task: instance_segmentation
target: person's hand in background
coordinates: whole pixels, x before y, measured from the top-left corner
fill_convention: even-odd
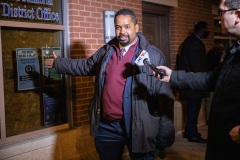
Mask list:
[[[240,125],[236,126],[235,126],[229,133],[233,141],[237,143],[240,143]]]

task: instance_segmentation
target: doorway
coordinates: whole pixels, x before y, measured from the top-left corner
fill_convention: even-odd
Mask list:
[[[171,64],[170,48],[169,37],[169,19],[170,7],[163,6],[145,2],[143,2],[142,7],[143,7],[142,14],[143,20],[142,18],[143,33],[147,39],[150,43],[150,44],[154,45],[162,51],[166,59],[166,62],[169,67]]]

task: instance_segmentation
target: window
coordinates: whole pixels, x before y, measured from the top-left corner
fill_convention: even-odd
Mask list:
[[[20,140],[45,133],[56,131],[64,128],[68,128],[68,123],[67,110],[65,77],[56,73],[54,69],[48,69],[43,65],[44,58],[50,58],[46,51],[54,51],[60,56],[64,56],[67,50],[65,41],[66,37],[66,29],[65,25],[66,20],[64,14],[67,9],[62,7],[67,5],[67,1],[60,0],[34,1],[27,2],[24,0],[19,1],[2,1],[0,13],[0,60],[0,105],[1,131],[1,139],[0,144]]]

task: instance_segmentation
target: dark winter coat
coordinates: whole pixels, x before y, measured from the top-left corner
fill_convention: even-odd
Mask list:
[[[210,50],[207,55],[208,67],[208,71],[214,70],[219,64],[220,66],[221,60],[221,55],[218,51]]]
[[[138,55],[142,50],[146,50],[149,54],[151,63],[157,65],[166,65],[164,57],[160,50],[150,44],[141,33],[138,33],[139,42],[136,53],[133,58],[131,67],[132,69],[132,74],[127,80],[125,87],[123,104],[124,108],[124,114],[126,126],[129,135],[131,133],[132,148],[132,152],[141,152],[145,153],[154,150],[156,146],[156,137],[158,133],[159,125],[159,117],[153,116],[153,113],[161,108],[164,108],[167,104],[167,100],[173,98],[172,93],[170,89],[169,84],[158,81],[157,78],[153,76],[152,72],[148,66],[137,66],[134,62]],[[101,100],[105,74],[105,69],[109,60],[114,52],[113,44],[116,44],[117,40],[115,37],[112,41],[102,47],[94,54],[90,58],[84,59],[75,59],[57,58],[55,62],[55,68],[59,73],[78,76],[95,76],[95,93],[92,101],[90,105],[91,135],[95,136],[97,132],[102,110],[102,98]]]
[[[208,132],[208,140],[206,154],[206,160],[240,160],[240,144],[233,142],[228,132],[234,127],[240,124],[240,51],[234,54],[230,54],[223,62],[221,66],[214,71],[202,73],[187,73],[183,71],[173,71],[171,78],[171,86],[175,88],[185,89],[204,90],[213,90],[214,92],[210,113]]]
[[[187,72],[203,72],[207,71],[207,60],[206,49],[204,44],[201,39],[197,37],[193,32],[189,37],[186,38],[182,44],[181,49],[179,56],[177,67],[178,70],[183,70]],[[180,95],[182,98],[195,99],[200,99],[205,97],[207,93],[199,91],[180,90]]]

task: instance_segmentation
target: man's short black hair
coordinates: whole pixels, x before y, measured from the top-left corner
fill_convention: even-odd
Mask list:
[[[132,20],[135,25],[137,24],[137,19],[135,14],[132,10],[128,9],[121,9],[115,14],[114,21],[115,22],[116,17],[120,15],[130,15]]]
[[[194,33],[198,33],[201,29],[206,29],[208,25],[209,24],[204,21],[200,21],[196,23],[194,27]]]
[[[232,8],[236,9],[240,8],[240,1],[238,0],[226,0],[225,3],[225,4],[228,9],[232,9]]]

